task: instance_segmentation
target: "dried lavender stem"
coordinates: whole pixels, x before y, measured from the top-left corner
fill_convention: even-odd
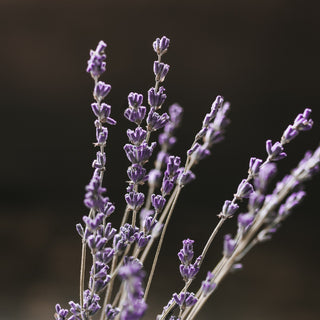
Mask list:
[[[120,299],[120,297],[122,293],[123,287],[123,283],[121,283],[120,287],[112,303],[112,307],[113,306],[117,305]]]
[[[159,223],[162,223],[166,216],[168,211],[169,210],[174,199],[177,191],[178,191],[178,187],[177,185],[170,197],[163,211],[159,220]],[[143,264],[151,248],[153,243],[155,240],[155,238],[152,238],[149,242],[147,246],[143,252],[141,257],[140,260]]]
[[[204,259],[209,248],[216,235],[222,226],[223,224],[226,220],[226,218],[221,218],[213,231],[210,236],[201,254],[201,259],[198,267],[200,268],[201,265],[204,260]]]
[[[108,303],[111,297],[112,292],[113,288],[114,278],[115,277],[111,278],[109,283],[108,286],[105,296],[103,307],[101,314],[100,320],[103,320],[105,316],[105,310],[106,306]],[[112,261],[111,272],[110,272],[112,275],[116,267],[117,261],[117,255],[115,255]]]
[[[166,231],[168,224],[172,215],[172,213],[176,204],[176,202],[178,198],[181,191],[181,188],[179,188],[176,194],[169,212],[164,226],[161,234],[156,253],[154,259],[152,267],[150,273],[149,277],[144,296],[144,300],[146,301],[151,284],[155,269],[159,255],[163,241]]]
[[[82,243],[82,249],[81,260],[80,277],[80,303],[82,309],[83,307],[83,297],[84,287],[85,271],[86,253],[86,242],[83,238]]]

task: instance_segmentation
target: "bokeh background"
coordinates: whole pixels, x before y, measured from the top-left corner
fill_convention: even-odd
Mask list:
[[[126,140],[125,129],[130,125],[123,115],[130,91],[145,93],[154,83],[152,67],[155,56],[151,45],[155,38],[165,35],[171,39],[170,49],[163,59],[172,66],[165,82],[168,97],[165,109],[172,103],[179,102],[185,109],[183,124],[178,133],[177,155],[184,155],[216,95],[221,94],[232,103],[231,123],[224,143],[216,146],[211,157],[196,167],[197,181],[184,190],[163,247],[149,301],[150,305],[146,319],[153,319],[174,292],[182,287],[176,254],[184,238],[189,237],[196,241],[195,250],[197,255],[217,221],[216,217],[225,199],[230,199],[241,179],[245,177],[250,156],[265,157],[265,139],[278,140],[286,126],[307,106],[313,107],[314,129],[300,136],[287,147],[288,158],[279,163],[279,179],[293,168],[307,149],[316,149],[320,138],[319,47],[319,7],[317,1],[263,0],[224,1],[214,0],[183,1],[111,0],[0,0],[1,70],[0,74],[1,88],[1,222],[0,227],[1,261],[0,320],[52,320],[56,301],[67,307],[67,301],[78,299],[80,240],[74,227],[87,212],[83,204],[84,187],[88,182],[92,173],[90,166],[95,154],[92,144],[94,140],[93,116],[90,109],[93,82],[85,71],[90,49],[102,39],[108,43],[107,73],[102,78],[113,86],[107,102],[113,106],[112,114],[119,124],[110,130],[107,152],[107,176],[105,180],[109,195],[118,208],[111,220],[118,227],[125,204],[123,198],[128,162],[122,149]],[[318,320],[320,313],[317,304],[319,300],[319,193],[320,181],[319,176],[306,186],[308,197],[270,242],[260,245],[245,258],[243,270],[228,277],[201,313],[199,319]],[[235,231],[235,221],[229,220],[208,256],[200,278],[220,259],[223,233]]]

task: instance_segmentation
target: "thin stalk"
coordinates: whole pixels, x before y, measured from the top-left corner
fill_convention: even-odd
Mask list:
[[[165,224],[163,228],[156,252],[151,270],[146,288],[144,298],[145,302],[146,301],[151,284],[155,269],[160,252],[163,241],[166,231],[168,224],[172,215],[172,213],[176,204],[176,202],[181,191],[181,188],[179,188],[174,199],[171,207],[166,220]]]
[[[114,282],[114,278],[111,278],[109,283],[108,286],[103,305],[103,308],[101,313],[100,320],[103,320],[105,316],[105,312],[106,306],[108,303],[111,297]],[[111,275],[116,267],[118,257],[116,256],[115,255],[112,261],[111,271]]]
[[[175,197],[177,191],[179,187],[177,185],[173,192],[166,205],[164,210],[163,211],[159,220],[159,223],[162,223],[165,218],[170,207]],[[143,264],[153,244],[155,240],[155,238],[152,238],[147,245],[141,256],[140,260],[142,264]]]
[[[136,222],[137,210],[133,210],[132,217],[132,227],[135,228]]]
[[[86,255],[86,242],[83,238],[82,243],[82,249],[81,260],[80,277],[80,300],[81,310],[83,307],[83,297],[84,287],[85,273]]]
[[[199,265],[199,269],[201,265],[211,244],[215,237],[218,232],[222,226],[226,219],[227,218],[221,218],[213,231],[210,236],[201,254],[201,259]]]
[[[121,283],[120,287],[112,303],[112,306],[116,306],[118,303],[120,299],[123,288],[123,283]]]

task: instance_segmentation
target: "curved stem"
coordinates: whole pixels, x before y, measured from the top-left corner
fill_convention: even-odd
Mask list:
[[[155,256],[151,270],[146,288],[144,298],[145,302],[146,301],[151,284],[155,269],[158,259],[163,241],[166,231],[168,225],[177,200],[180,192],[181,192],[181,188],[179,188],[174,199],[171,207],[169,212],[164,226],[160,238]]]

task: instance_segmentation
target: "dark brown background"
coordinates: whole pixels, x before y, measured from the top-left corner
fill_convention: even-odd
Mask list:
[[[55,302],[67,307],[67,301],[77,299],[80,255],[80,240],[73,226],[87,213],[82,203],[85,184],[89,181],[92,170],[89,166],[95,154],[91,144],[94,139],[93,116],[90,110],[92,82],[85,69],[89,51],[101,38],[108,43],[107,73],[102,78],[114,87],[107,100],[113,107],[112,114],[119,124],[110,130],[107,159],[108,165],[106,182],[108,193],[119,209],[112,218],[117,227],[123,210],[127,160],[121,147],[126,141],[125,130],[129,125],[122,115],[126,105],[126,96],[131,90],[145,93],[153,84],[152,62],[155,57],[151,44],[155,38],[164,35],[171,39],[170,49],[164,60],[172,66],[165,83],[168,97],[167,104],[178,102],[186,109],[183,125],[178,134],[179,140],[176,153],[182,156],[216,95],[221,94],[232,102],[231,123],[225,142],[214,149],[213,156],[196,169],[197,181],[185,189],[168,232],[150,297],[150,312],[145,319],[152,319],[174,292],[182,287],[176,254],[184,237],[196,239],[195,251],[199,254],[203,244],[217,220],[216,216],[225,199],[230,199],[241,179],[245,177],[250,156],[265,157],[264,145],[266,139],[278,140],[287,125],[307,106],[313,107],[314,130],[301,135],[287,149],[289,157],[279,164],[279,178],[292,169],[308,148],[315,149],[319,141],[320,110],[319,77],[319,9],[315,1],[270,0],[252,1],[212,1],[208,0],[160,1],[135,0],[129,1],[89,1],[1,0],[0,4],[1,68],[0,72],[2,113],[1,136],[1,290],[0,299],[1,319],[34,320],[52,319]],[[295,320],[318,319],[319,282],[319,176],[307,185],[308,197],[271,241],[258,247],[244,260],[244,270],[227,278],[200,315],[198,319]],[[201,277],[216,263],[220,256],[222,234],[233,231],[231,219],[210,252]]]

